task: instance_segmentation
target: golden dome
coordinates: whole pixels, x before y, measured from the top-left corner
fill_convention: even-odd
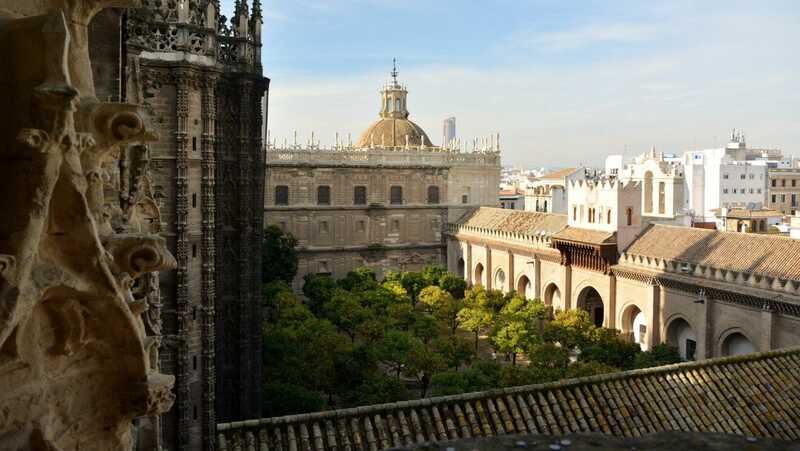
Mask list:
[[[428,148],[433,147],[432,143],[422,128],[408,119],[387,117],[380,119],[369,127],[360,137],[354,148],[388,147],[386,148],[404,148],[407,144],[411,147],[419,147],[423,145]],[[406,135],[408,138],[408,144],[406,141]]]

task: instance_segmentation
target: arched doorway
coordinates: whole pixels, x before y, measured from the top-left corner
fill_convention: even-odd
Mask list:
[[[506,290],[506,277],[505,273],[502,269],[498,269],[495,274],[493,288],[505,292]]]
[[[484,268],[482,264],[478,263],[475,268],[474,275],[473,284],[478,285],[483,285],[483,278]]]
[[[667,326],[667,343],[677,348],[682,359],[687,360],[696,360],[696,336],[689,323],[682,318],[676,318]]]
[[[554,283],[550,283],[545,290],[545,305],[554,305],[559,306],[561,303],[561,294],[559,289]]]
[[[586,287],[579,294],[577,303],[577,307],[588,312],[595,326],[602,327],[604,322],[604,309],[602,297],[600,295],[594,287]]]
[[[517,283],[516,292],[521,295],[528,299],[532,299],[534,295],[531,281],[529,279],[526,275],[522,275],[519,279]]]
[[[742,333],[736,332],[727,336],[723,342],[722,347],[722,356],[735,356],[754,353],[756,349],[752,342]]]
[[[463,258],[459,258],[457,264],[457,274],[465,279],[467,278],[467,274],[465,271],[465,262]]]
[[[642,350],[647,350],[646,340],[647,332],[645,317],[643,312],[635,305],[630,305],[623,311],[622,318],[622,332],[630,337],[633,342],[639,344]]]

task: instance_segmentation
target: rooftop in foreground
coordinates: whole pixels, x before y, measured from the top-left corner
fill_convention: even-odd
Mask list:
[[[722,433],[790,440],[800,440],[800,347],[742,356],[721,358],[513,388],[315,413],[223,424],[218,425],[219,450],[239,449],[242,443],[254,443],[272,450],[323,450],[336,448],[374,450],[433,442],[515,434],[539,434],[600,433],[623,437],[637,437],[665,431]]]

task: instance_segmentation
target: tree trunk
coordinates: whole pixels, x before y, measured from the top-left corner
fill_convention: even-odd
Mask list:
[[[479,333],[476,329],[475,334],[475,351],[477,357],[478,352],[479,334]]]
[[[516,360],[517,354],[518,353],[514,352],[512,354],[512,367],[516,366]]]

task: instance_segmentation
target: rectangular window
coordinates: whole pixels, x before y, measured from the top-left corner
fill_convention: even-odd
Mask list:
[[[774,193],[772,196],[771,194],[771,201],[773,204],[777,202],[777,197]]]
[[[726,173],[724,174],[723,175],[723,179],[729,179],[729,175]]]
[[[724,188],[723,191],[724,194],[728,194],[729,190],[726,188]]]
[[[781,203],[785,203],[786,201],[786,194],[781,194]]]
[[[786,186],[786,179],[782,179],[781,182],[781,186],[784,187]]]
[[[462,196],[462,204],[468,204],[469,202],[468,196],[469,195],[465,194],[463,195]]]
[[[749,179],[753,180],[754,179],[754,175],[756,174],[749,174]]]
[[[317,194],[317,205],[331,205],[331,195],[330,186],[323,185],[318,187]]]
[[[196,137],[192,137],[192,145],[193,151],[196,151],[197,149],[197,139]]]
[[[796,183],[797,181],[796,179],[792,179],[791,184],[792,187],[796,187]]]
[[[754,194],[754,189],[752,188],[750,188],[749,191],[750,194]]]
[[[391,186],[390,191],[390,204],[398,205],[403,203],[403,190],[401,186]]]
[[[326,221],[322,221],[319,223],[319,227],[320,233],[328,233],[329,228],[328,227],[328,222]]]
[[[367,188],[364,186],[355,186],[354,189],[354,205],[366,205],[367,201]]]
[[[741,180],[745,180],[746,179],[746,175],[745,174],[741,174],[740,177]]]
[[[427,203],[430,204],[439,204],[440,200],[440,196],[439,187],[437,186],[430,186],[428,187],[427,196]]]
[[[777,185],[777,180],[773,179],[772,181],[771,179],[771,185],[772,187],[776,187]]]
[[[280,185],[275,187],[275,205],[289,205],[289,190],[288,186],[284,185]]]
[[[793,208],[797,207],[797,194],[793,194],[795,193],[791,194],[791,207]]]
[[[192,196],[192,208],[196,208],[197,206],[197,197],[196,193],[193,193]]]

